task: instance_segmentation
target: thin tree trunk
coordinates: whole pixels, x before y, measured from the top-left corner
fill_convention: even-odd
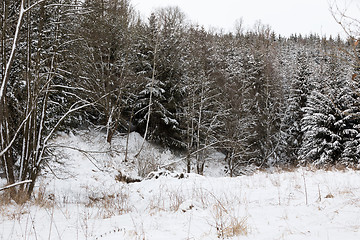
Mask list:
[[[25,12],[25,8],[24,3],[25,5],[25,0],[22,0],[21,3],[18,20],[17,24],[13,41],[13,43],[10,55],[5,67],[5,71],[0,88],[0,103],[3,103],[3,99],[5,96],[6,90],[6,86],[8,82],[8,79],[10,75],[10,71],[14,60],[15,54],[17,49],[17,45],[21,28],[22,23]]]
[[[128,151],[129,141],[129,137],[131,130],[130,124],[131,124],[133,117],[133,109],[132,109],[130,118],[128,126],[128,130],[127,134],[126,143],[125,155],[124,162],[127,162],[128,160]]]
[[[155,81],[156,62],[157,49],[158,47],[158,42],[159,40],[157,38],[154,51],[153,66],[152,76],[151,83],[150,92],[148,109],[148,113],[147,118],[145,131],[142,143],[139,152],[134,156],[137,157],[138,157],[142,150],[143,150],[144,144],[146,140],[148,132],[150,119],[151,113],[152,100],[154,83]]]

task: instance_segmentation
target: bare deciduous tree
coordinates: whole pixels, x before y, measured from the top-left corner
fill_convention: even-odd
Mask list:
[[[10,189],[12,197],[19,202],[26,200],[31,194],[34,188],[36,180],[46,159],[48,148],[48,142],[65,118],[71,114],[92,104],[82,100],[77,101],[68,110],[60,112],[58,116],[51,116],[48,109],[56,103],[52,99],[52,93],[58,93],[58,88],[67,88],[55,83],[62,77],[59,71],[64,58],[62,46],[65,40],[60,25],[65,23],[60,21],[64,14],[70,13],[62,8],[71,5],[69,1],[64,0],[44,1],[23,1],[19,4],[12,5],[13,9],[17,9],[17,26],[5,24],[9,18],[5,18],[10,6],[10,1],[4,2],[3,9],[2,52],[2,62],[7,58],[7,63],[3,68],[1,95],[0,134],[1,140],[0,157],[2,166],[5,171],[8,183],[13,184],[17,182],[25,183]],[[12,40],[12,46],[7,50],[6,42]],[[8,35],[9,29],[15,29],[14,35]],[[15,91],[20,91],[18,95]]]

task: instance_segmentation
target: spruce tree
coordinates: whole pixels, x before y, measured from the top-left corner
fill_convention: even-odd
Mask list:
[[[307,57],[305,52],[298,52],[296,60],[296,70],[294,75],[292,79],[290,79],[290,84],[289,98],[285,101],[287,107],[285,111],[284,116],[282,122],[282,141],[280,149],[281,162],[292,165],[298,165],[298,156],[301,145],[302,140],[301,121],[303,117],[303,112],[302,110],[306,105],[309,93],[310,70],[308,64],[309,59]]]
[[[181,102],[180,81],[182,75],[181,64],[182,42],[181,44],[184,17],[182,12],[177,8],[167,8],[159,10],[151,15],[148,23],[143,29],[145,36],[141,38],[142,42],[139,46],[140,54],[137,55],[141,63],[135,69],[137,74],[142,80],[136,102],[134,112],[135,112],[134,121],[137,126],[138,131],[144,134],[148,130],[149,134],[146,137],[150,140],[161,143],[167,146],[182,148],[178,114],[179,110],[179,103]]]
[[[304,109],[304,116],[302,120],[302,129],[304,136],[301,151],[300,151],[302,163],[310,163],[319,166],[325,166],[341,164],[347,166],[357,166],[359,159],[359,110],[358,101],[359,97],[350,85],[348,70],[343,73],[338,69],[346,69],[338,59],[326,57],[326,68],[325,66],[326,75],[324,72],[325,81],[320,81],[317,88],[312,91],[307,101],[307,105]]]

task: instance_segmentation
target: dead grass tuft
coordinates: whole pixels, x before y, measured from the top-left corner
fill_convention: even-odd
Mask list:
[[[329,198],[327,199],[331,198],[334,198],[333,194],[330,193],[326,195],[325,198]]]
[[[10,192],[8,191],[2,191],[4,192],[0,193],[0,207],[6,206],[6,205],[10,204],[12,200],[10,194]]]
[[[180,195],[180,191],[170,191],[168,192],[169,202],[170,206],[169,207],[170,211],[174,211],[174,212],[178,211],[181,205],[185,200],[185,198],[181,193]]]
[[[46,208],[49,209],[53,207],[54,205],[55,198],[54,194],[49,194],[46,192],[46,188],[44,186],[40,186],[39,190],[35,193],[34,194],[32,201],[33,204],[38,206],[42,208]]]
[[[222,232],[222,237],[225,238],[229,238],[237,236],[245,236],[248,234],[247,219],[247,218],[238,219],[236,218],[232,218],[229,225],[225,227],[225,228]]]
[[[239,236],[245,236],[249,234],[249,229],[247,223],[247,217],[238,217],[235,213],[235,209],[232,209],[231,206],[233,206],[229,200],[230,199],[221,200],[223,199],[217,199],[213,194],[213,197],[216,201],[212,208],[212,213],[214,222],[214,226],[216,230],[218,238],[225,239],[234,237]],[[230,208],[226,208],[229,206]]]
[[[102,193],[101,196],[89,196],[89,203],[85,206],[89,208],[96,207],[98,210],[98,217],[106,219],[107,218],[109,218],[113,216],[120,215],[127,213],[131,211],[131,206],[129,202],[129,194],[126,188],[124,188],[126,187],[122,188],[115,194]]]
[[[219,202],[213,206],[213,215],[218,238],[224,239],[231,238],[237,236],[245,236],[249,233],[247,222],[247,217],[239,218],[235,216],[234,216],[232,211],[228,211],[221,202]]]

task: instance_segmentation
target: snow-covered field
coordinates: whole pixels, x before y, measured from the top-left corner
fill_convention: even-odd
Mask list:
[[[141,182],[127,184],[119,181],[119,171],[135,178],[140,173],[147,172],[150,165],[156,163],[164,164],[179,161],[172,169],[179,172],[183,169],[181,161],[170,153],[153,147],[146,143],[143,152],[136,158],[134,157],[141,145],[141,137],[135,133],[130,135],[128,162],[124,163],[125,137],[116,137],[111,147],[104,142],[104,133],[92,131],[73,134],[60,134],[54,142],[57,146],[53,156],[58,160],[44,171],[44,175],[39,179],[34,200],[22,206],[11,205],[0,205],[0,239],[117,239],[161,240],[192,239],[316,239],[360,239],[360,173],[352,170],[340,171],[310,171],[302,168],[291,172],[276,171],[268,172],[257,172],[252,175],[233,178],[220,177],[222,171],[220,166],[208,165],[205,177],[189,173],[179,180],[175,175],[145,180]],[[88,153],[76,150],[77,148],[90,152]]]

